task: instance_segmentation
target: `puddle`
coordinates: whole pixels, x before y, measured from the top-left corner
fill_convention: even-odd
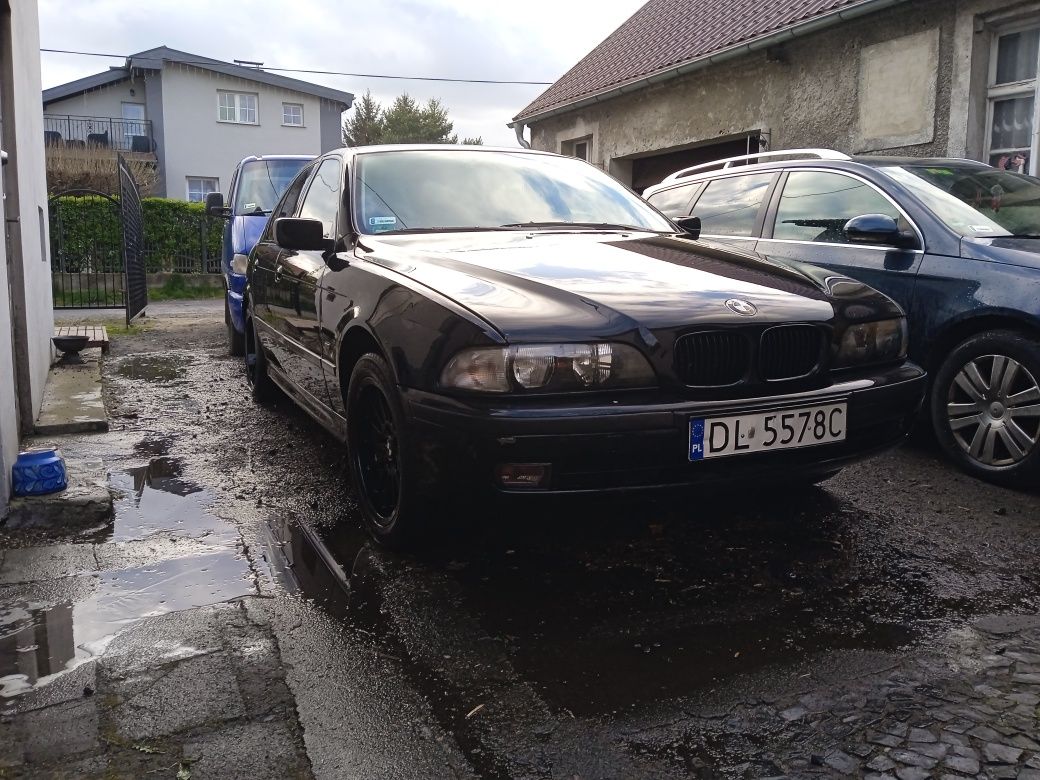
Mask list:
[[[951,607],[930,591],[928,581],[869,537],[876,520],[822,491],[793,507],[744,501],[739,508],[702,502],[693,518],[679,506],[657,503],[590,501],[580,507],[564,505],[532,518],[495,516],[503,532],[411,560],[376,551],[354,524],[315,532],[286,521],[272,522],[267,560],[274,576],[294,590],[326,606],[333,615],[377,635],[393,631],[376,601],[402,569],[412,577],[429,573],[427,594],[437,609],[407,618],[412,624],[453,625],[457,608],[476,619],[487,634],[506,648],[513,667],[551,704],[579,715],[593,716],[663,698],[695,694],[758,670],[789,667],[826,652],[845,649],[892,651],[918,641],[926,623],[953,618]],[[437,593],[446,572],[461,588],[461,602],[454,592]],[[398,562],[387,566],[365,564],[373,558]],[[422,670],[417,674],[437,676],[437,670]]]
[[[18,592],[31,594],[29,599],[0,602],[0,697],[19,694],[100,654],[117,632],[142,618],[210,604],[257,593],[252,571],[241,549],[239,533],[229,524],[209,513],[213,496],[183,476],[180,460],[162,456],[111,478],[111,484],[123,493],[115,504],[115,515],[106,545],[99,545],[98,555],[123,555],[127,568],[18,587]]]
[[[184,378],[186,374],[186,366],[191,363],[190,355],[178,354],[170,354],[156,355],[146,354],[128,357],[120,360],[115,370],[118,375],[131,379],[138,379],[156,383],[172,382]]]

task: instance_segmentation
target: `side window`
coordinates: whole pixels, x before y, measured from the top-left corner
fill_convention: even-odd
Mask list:
[[[774,176],[772,172],[717,179],[709,183],[692,212],[701,219],[702,235],[743,236],[753,236],[757,216]]]
[[[284,196],[276,207],[268,224],[272,225],[275,218],[292,216],[296,210],[302,190],[313,170],[313,165],[307,165],[300,172],[286,190]]]
[[[647,198],[648,202],[669,217],[680,217],[689,215],[689,203],[699,183],[692,183],[675,187],[658,192]]]
[[[891,201],[863,181],[842,174],[818,171],[793,171],[789,175],[777,208],[773,237],[779,239],[840,243],[845,241],[844,226],[849,219],[866,214],[884,214],[900,222],[901,215]]]
[[[341,178],[341,164],[338,158],[328,158],[321,163],[314,176],[301,205],[299,217],[319,220],[324,224],[324,238],[335,238],[338,211],[340,207]]]

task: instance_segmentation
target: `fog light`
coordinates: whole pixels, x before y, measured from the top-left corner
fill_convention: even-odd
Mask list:
[[[500,464],[497,468],[497,475],[499,483],[502,487],[515,488],[532,488],[543,487],[548,484],[551,469],[550,464]]]

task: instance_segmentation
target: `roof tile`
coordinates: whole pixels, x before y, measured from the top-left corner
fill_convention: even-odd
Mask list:
[[[873,0],[649,0],[645,5],[515,117],[521,120],[561,107],[612,88],[704,57],[840,10],[869,3]]]

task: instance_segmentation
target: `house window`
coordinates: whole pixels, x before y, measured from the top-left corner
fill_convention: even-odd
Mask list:
[[[218,121],[248,124],[258,124],[257,105],[257,95],[250,93],[241,93],[218,91]]]
[[[586,161],[590,161],[592,156],[592,136],[563,142],[561,150],[563,154],[575,157]]]
[[[303,113],[303,104],[283,103],[283,125],[290,126],[304,126]]]
[[[1032,27],[999,33],[992,51],[988,96],[987,149],[990,164],[1003,169],[1035,175],[1037,150],[1038,102],[1036,97],[1038,65],[1040,61],[1040,28]]]
[[[204,202],[207,194],[219,191],[219,179],[207,177],[187,177],[187,200],[191,202]]]

